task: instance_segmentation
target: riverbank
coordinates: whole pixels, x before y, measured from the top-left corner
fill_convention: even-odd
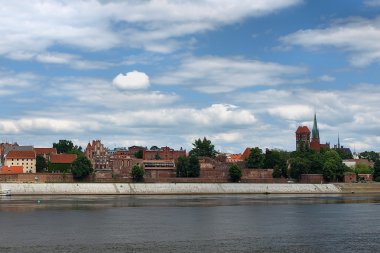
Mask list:
[[[351,184],[347,183],[329,184],[269,184],[247,183],[0,183],[0,192],[7,190],[11,191],[12,195],[145,195],[180,194],[328,194],[351,193],[380,193],[380,183],[359,183]]]
[[[167,194],[298,194],[341,193],[342,189],[333,184],[263,184],[241,183],[156,183],[152,184],[148,183],[0,183],[0,191],[9,189],[13,195],[101,195],[105,194],[114,195],[139,195],[148,194],[152,195]]]

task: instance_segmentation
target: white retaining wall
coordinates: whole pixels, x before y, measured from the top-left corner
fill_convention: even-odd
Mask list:
[[[33,195],[56,194],[82,194],[86,195],[97,194],[227,194],[250,193],[341,193],[341,190],[333,184],[267,184],[245,183],[77,183],[4,183],[0,183],[0,192],[7,189],[11,190],[12,195]]]

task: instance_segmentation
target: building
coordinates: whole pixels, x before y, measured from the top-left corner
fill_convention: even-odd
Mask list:
[[[311,133],[308,127],[306,126],[299,126],[296,131],[296,150],[299,151],[303,149],[304,148],[309,148],[310,146],[310,133]]]
[[[5,161],[4,165],[7,166],[22,166],[23,168],[23,173],[36,173],[36,154],[34,150],[30,150],[26,151],[22,150],[10,150],[5,156]]]
[[[16,143],[1,143],[0,145],[0,149],[1,163],[4,164],[5,164],[5,157],[8,153],[8,152],[12,150],[25,151],[31,151],[33,150],[33,146],[22,146],[18,145],[18,143],[14,142]]]
[[[186,156],[186,150],[182,149],[182,147],[181,146],[180,150],[175,150],[171,148],[166,146],[167,147],[162,147],[158,149],[154,150],[150,150],[144,149],[143,152],[143,159],[146,160],[177,160],[181,155]]]
[[[317,122],[316,114],[314,114],[314,118],[312,131],[310,132],[309,128],[306,126],[300,126],[297,128],[296,135],[296,150],[299,151],[303,149],[304,148],[308,149],[309,148],[314,151],[319,152],[321,148],[325,148],[327,149],[331,148],[329,143],[323,144],[320,143],[320,137]]]
[[[7,166],[3,165],[5,166],[1,166],[0,174],[19,174],[24,173],[23,170],[23,166],[13,166],[9,165]]]
[[[137,165],[141,165],[143,161],[142,159],[137,159],[133,156],[129,155],[129,151],[118,151],[109,157],[109,166],[112,171],[114,175],[126,178],[130,178],[131,176],[131,171],[133,166],[137,164]]]
[[[338,133],[338,144],[334,146],[333,150],[340,151],[347,157],[351,158],[355,158],[353,156],[353,154],[350,148],[347,148],[340,144],[340,138]]]
[[[93,139],[92,144],[89,142],[84,153],[85,157],[89,159],[90,160],[94,170],[96,171],[99,170],[103,170],[110,169],[109,166],[109,160],[108,149],[104,147],[100,140],[94,140]]]
[[[44,157],[44,158],[48,163],[51,159],[51,157],[54,153],[55,156],[57,153],[57,149],[55,148],[34,148],[35,153],[36,151],[36,156],[40,156]]]
[[[49,169],[50,172],[66,172],[70,171],[71,167],[71,164],[76,160],[77,156],[76,154],[52,154],[50,158]]]

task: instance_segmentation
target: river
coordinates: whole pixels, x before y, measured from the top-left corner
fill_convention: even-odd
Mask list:
[[[0,197],[0,252],[99,252],[103,253],[112,252],[325,252],[380,252],[380,195],[211,195],[177,196],[167,195],[165,196],[20,196]]]

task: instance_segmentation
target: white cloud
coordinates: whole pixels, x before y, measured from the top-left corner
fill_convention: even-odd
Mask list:
[[[365,2],[364,0],[365,5],[372,7],[375,7],[380,6],[380,1],[378,0],[366,0]]]
[[[150,82],[149,78],[145,73],[136,71],[134,71],[126,73],[126,75],[122,74],[118,74],[113,80],[113,85],[118,88],[124,90],[135,90],[146,89],[150,86]]]
[[[190,86],[194,89],[202,92],[209,93],[229,92],[240,88],[258,86],[272,86],[282,84],[289,82],[294,82],[295,80],[288,80],[288,78],[300,75],[306,72],[306,68],[293,66],[283,65],[277,63],[256,61],[239,58],[230,58],[210,57],[192,57],[184,59],[178,68],[155,78],[153,81],[160,84],[173,85],[186,85]]]
[[[326,28],[301,30],[283,37],[281,39],[282,42],[288,45],[300,45],[310,49],[322,47],[335,47],[350,53],[350,62],[352,65],[362,67],[375,62],[380,62],[380,44],[378,43],[380,39],[380,16],[374,19],[356,18],[351,18],[337,21]]]
[[[269,108],[268,111],[272,116],[278,116],[284,119],[291,120],[298,120],[306,118],[313,114],[313,110],[310,106],[304,105],[284,105],[282,106],[275,107],[273,108]]]
[[[248,17],[257,17],[265,15],[299,4],[302,0],[268,0],[231,2],[227,0],[181,1],[154,0],[148,1],[100,1],[95,0],[83,1],[45,1],[40,0],[22,2],[12,1],[2,5],[0,12],[0,38],[0,54],[15,58],[22,59],[31,53],[36,54],[48,51],[55,46],[61,46],[72,47],[92,51],[105,50],[117,47],[143,48],[148,51],[167,52],[174,50],[185,41],[180,41],[184,36],[215,29],[221,26],[236,23]]]

